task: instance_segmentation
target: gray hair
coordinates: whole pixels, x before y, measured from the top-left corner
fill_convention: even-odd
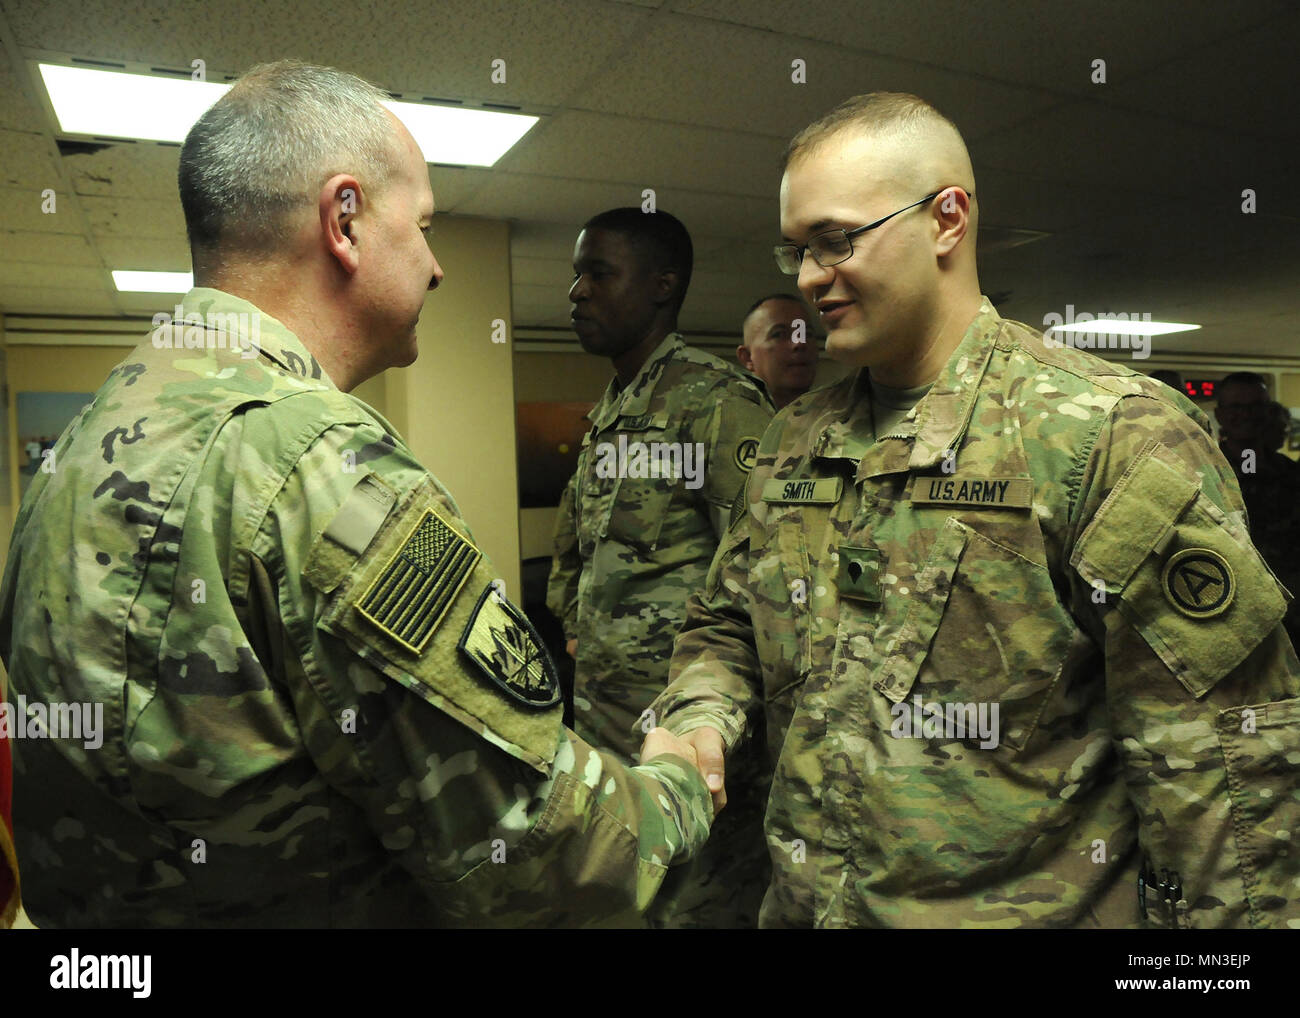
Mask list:
[[[287,214],[314,201],[321,185],[336,173],[352,173],[368,194],[379,194],[394,173],[398,159],[393,123],[380,103],[388,94],[357,76],[336,69],[285,60],[256,66],[245,73],[194,125],[181,148],[178,183],[196,273],[220,264],[228,253],[264,253],[276,250],[283,238]]]

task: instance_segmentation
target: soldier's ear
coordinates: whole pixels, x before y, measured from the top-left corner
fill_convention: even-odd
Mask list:
[[[664,304],[671,302],[679,284],[679,274],[674,268],[659,270],[656,274],[656,303]]]
[[[354,222],[365,201],[361,188],[355,177],[348,174],[336,174],[324,183],[318,197],[319,228],[323,244],[344,271],[350,275],[357,271],[359,259],[359,250]]]
[[[738,346],[736,351],[738,360],[745,369],[752,372],[753,368],[753,360],[752,355],[747,346],[742,343]]]

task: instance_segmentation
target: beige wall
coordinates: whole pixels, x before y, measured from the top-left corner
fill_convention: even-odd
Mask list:
[[[515,397],[509,325],[512,321],[508,224],[499,221],[440,217],[435,227],[434,248],[446,276],[440,288],[427,296],[417,332],[420,354],[413,366],[384,373],[385,398],[390,417],[422,463],[449,489],[472,530],[478,546],[490,557],[511,598],[520,598],[518,494],[515,447]],[[507,324],[506,342],[493,343],[492,321],[500,319]]]

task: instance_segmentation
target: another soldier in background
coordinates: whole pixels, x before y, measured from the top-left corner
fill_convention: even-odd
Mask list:
[[[1228,375],[1217,384],[1215,414],[1220,426],[1220,447],[1235,473],[1245,503],[1250,537],[1274,573],[1293,595],[1300,590],[1300,507],[1300,468],[1279,450],[1289,429],[1290,413],[1283,405],[1269,400],[1265,378],[1254,372],[1242,371]],[[1284,622],[1294,644],[1300,637],[1300,604],[1292,600]]]
[[[120,365],[57,443],[57,471],[39,473],[19,512],[0,599],[0,645],[15,691],[34,703],[91,704],[103,710],[102,741],[30,738],[16,743],[16,824],[28,909],[39,926],[290,926],[543,925],[632,920],[649,904],[668,869],[705,840],[712,809],[688,747],[655,732],[640,768],[596,751],[562,727],[554,670],[523,615],[492,587],[495,574],[449,496],[387,423],[348,391],[387,367],[415,361],[417,317],[443,273],[425,240],[435,211],[425,162],[413,138],[381,104],[386,93],[336,70],[285,62],[252,69],[194,125],[180,153],[180,185],[198,286],[184,297],[186,320],[163,324]]]
[[[824,315],[828,353],[859,371],[781,411],[766,434],[745,497],[675,646],[672,683],[654,707],[664,726],[696,743],[707,774],[744,743],[755,706],[766,708],[768,744],[778,758],[765,820],[775,877],[762,909],[763,926],[1060,927],[1296,926],[1300,921],[1300,796],[1294,759],[1300,748],[1300,668],[1281,623],[1287,599],[1241,526],[1241,497],[1200,410],[1164,385],[1076,349],[1047,347],[1039,331],[1001,318],[979,291],[973,170],[958,129],[920,98],[889,93],[854,97],[797,135],[786,152],[778,262]]]
[[[584,224],[574,247],[574,280],[569,293],[574,328],[586,352],[611,359],[616,374],[588,417],[592,422],[557,520],[555,554],[548,601],[576,651],[575,728],[583,738],[626,759],[635,758],[644,728],[655,723],[645,710],[666,685],[673,640],[685,615],[686,597],[701,586],[772,411],[759,386],[733,366],[687,345],[675,328],[692,272],[692,243],[683,225],[667,212],[624,208],[601,213]],[[762,793],[752,782],[723,817],[676,903],[675,926],[754,926],[765,858],[760,826]],[[664,921],[671,905],[655,913]]]
[[[762,379],[776,409],[780,410],[812,387],[817,371],[818,339],[813,330],[813,318],[802,299],[788,294],[774,294],[759,299],[750,307],[742,324],[743,343],[737,347],[737,358],[744,368]]]
[[[1280,402],[1274,400],[1267,403],[1263,409],[1262,420],[1260,425],[1261,443],[1265,451],[1269,453],[1271,458],[1279,455],[1294,467],[1296,462],[1281,452],[1291,433],[1294,421],[1290,410]]]
[[[1257,452],[1260,446],[1258,425],[1262,418],[1259,411],[1269,400],[1267,386],[1264,377],[1254,372],[1243,371],[1233,373],[1220,380],[1216,387],[1215,418],[1219,425],[1221,450],[1240,478],[1243,473],[1243,464],[1252,458],[1245,455],[1247,451]]]

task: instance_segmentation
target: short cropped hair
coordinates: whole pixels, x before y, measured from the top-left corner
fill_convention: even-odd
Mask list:
[[[752,314],[765,304],[771,301],[787,301],[798,305],[807,311],[808,306],[805,300],[798,295],[785,292],[778,292],[761,297],[749,307],[742,319],[742,328]],[[808,324],[810,329],[812,324],[811,320]]]
[[[945,125],[960,137],[960,133],[955,124],[925,100],[909,93],[876,92],[850,97],[796,134],[785,150],[781,166],[783,173],[795,158],[804,154],[847,129],[907,131],[911,127],[925,123]]]
[[[390,97],[375,86],[348,72],[288,60],[251,67],[192,127],[181,149],[178,182],[195,271],[220,263],[228,253],[265,253],[275,251],[283,240],[288,212],[313,202],[322,184],[336,173],[351,173],[369,195],[381,192],[399,165],[394,126],[381,102]]]
[[[806,303],[802,297],[797,295],[786,292],[781,292],[777,293],[773,293],[758,299],[748,308],[744,317],[745,321],[755,311],[764,304],[770,301],[779,300],[792,302],[806,307]]]
[[[1231,373],[1220,380],[1216,387],[1216,400],[1220,397],[1223,390],[1230,384],[1239,384],[1254,387],[1258,387],[1267,390],[1267,383],[1263,376],[1255,372],[1249,371],[1240,371]]]
[[[621,207],[597,214],[583,224],[582,230],[600,229],[619,233],[627,239],[650,268],[657,271],[672,269],[678,273],[679,285],[673,299],[673,312],[678,312],[686,296],[693,268],[693,245],[688,231],[676,217],[664,211],[644,212],[638,207]]]

